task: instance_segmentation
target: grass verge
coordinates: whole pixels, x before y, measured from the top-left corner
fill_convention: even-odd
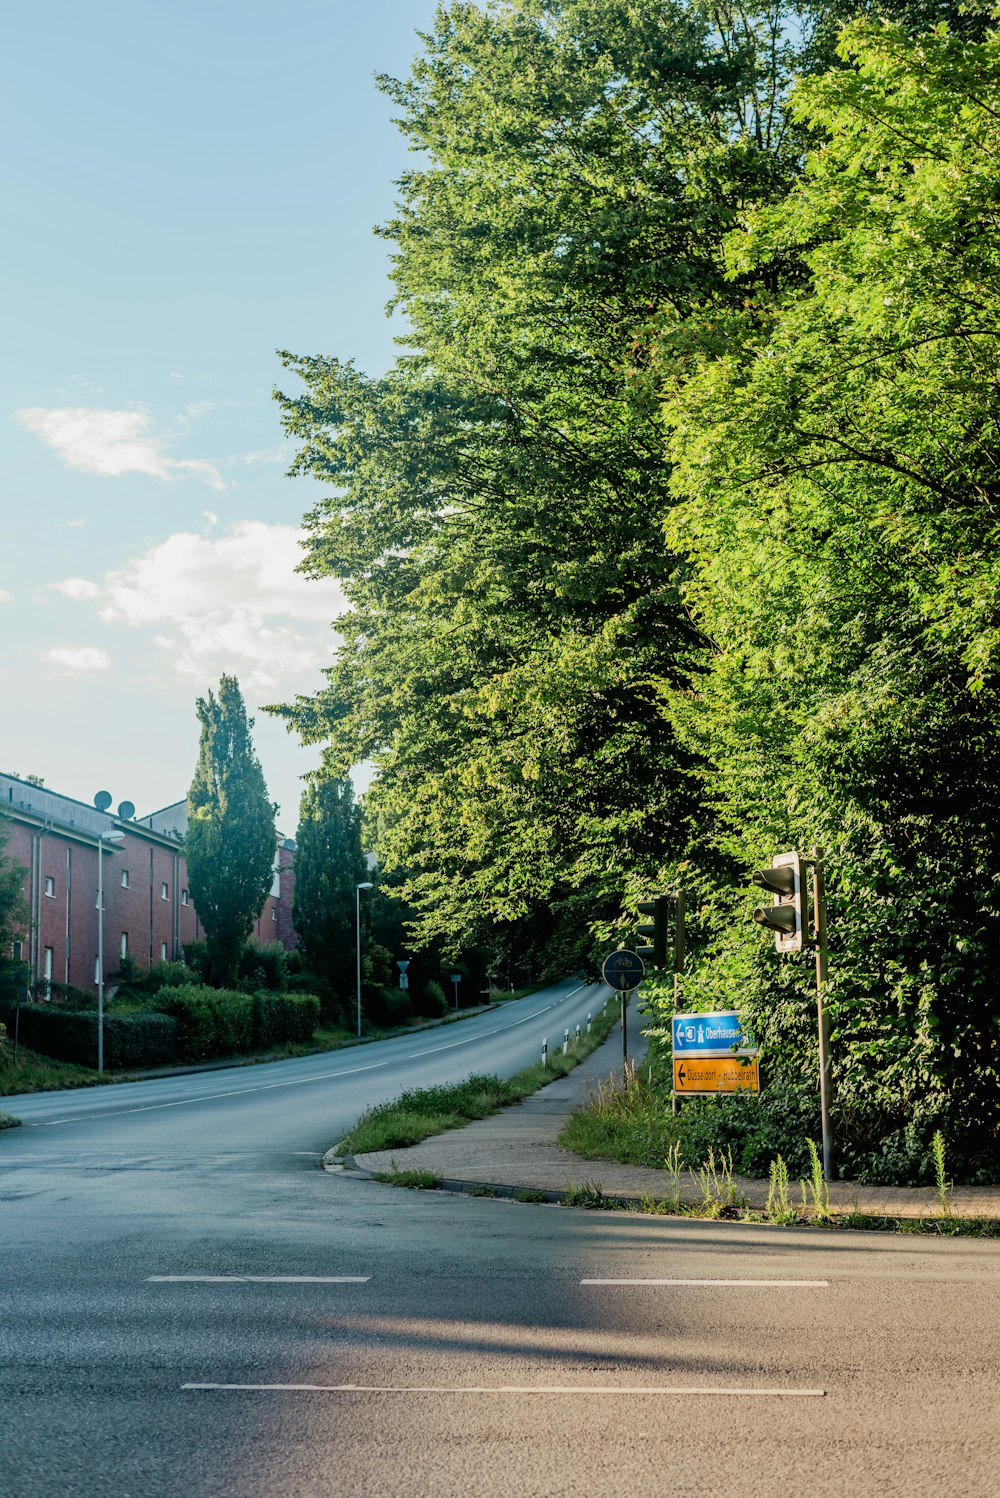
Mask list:
[[[600,1011],[594,1018],[591,1033],[582,1032],[579,1040],[573,1040],[566,1055],[561,1050],[549,1056],[546,1068],[539,1061],[504,1080],[494,1075],[476,1074],[459,1084],[407,1090],[395,1099],[368,1109],[337,1146],[336,1153],[341,1156],[404,1148],[497,1112],[502,1108],[522,1101],[548,1082],[566,1074],[606,1039],[618,1017],[617,1007]]]
[[[21,1126],[22,1120],[9,1113],[4,1110],[0,1109],[0,1130],[13,1128]]]

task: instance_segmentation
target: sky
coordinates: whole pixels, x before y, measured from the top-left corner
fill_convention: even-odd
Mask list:
[[[0,278],[7,292],[0,355],[0,628],[3,644],[0,771],[41,776],[50,788],[89,802],[100,789],[146,813],[185,797],[198,753],[196,702],[226,672],[237,674],[255,722],[254,740],[283,833],[294,835],[302,779],[319,758],[258,708],[318,689],[337,642],[329,623],[342,607],[337,585],[298,576],[300,517],[322,494],[315,481],[284,476],[295,449],[283,437],[272,388],[297,389],[274,350],[352,358],[370,374],[388,367],[401,326],[387,318],[389,248],[371,230],[392,213],[395,181],[409,163],[407,147],[372,79],[375,71],[403,77],[433,16],[434,0],[298,0],[294,6],[215,0],[34,0],[5,15],[0,111],[7,231],[0,239]]]

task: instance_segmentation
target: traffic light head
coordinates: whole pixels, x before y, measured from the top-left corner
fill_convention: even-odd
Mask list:
[[[651,944],[636,946],[637,955],[658,968],[667,966],[667,951],[668,937],[674,906],[673,896],[659,895],[652,900],[637,903],[640,914],[651,916],[652,920],[637,927],[637,934],[641,937],[651,938]]]
[[[755,907],[753,915],[754,920],[774,933],[776,949],[780,952],[801,950],[807,942],[804,889],[802,875],[802,860],[797,852],[775,855],[770,869],[755,871],[751,877],[752,883],[772,893],[772,905]]]

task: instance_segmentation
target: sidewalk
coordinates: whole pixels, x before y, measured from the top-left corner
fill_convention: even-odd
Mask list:
[[[346,1172],[426,1171],[438,1175],[447,1189],[465,1191],[477,1187],[495,1188],[503,1196],[528,1188],[558,1197],[572,1185],[598,1184],[606,1196],[637,1199],[645,1195],[660,1197],[668,1192],[672,1182],[662,1171],[603,1159],[586,1160],[562,1148],[556,1140],[566,1120],[595,1083],[612,1075],[621,1065],[621,1032],[617,1026],[605,1043],[570,1074],[546,1086],[519,1105],[411,1147],[355,1156]],[[869,1187],[838,1181],[829,1187],[831,1205],[843,1211],[893,1217],[936,1216],[940,1210],[932,1188]],[[950,1194],[952,1215],[1000,1219],[1000,1187],[955,1187]],[[768,1182],[734,1177],[752,1209],[763,1209],[768,1193]],[[641,1019],[632,1007],[629,1016],[629,1055],[640,1058],[645,1048],[639,1030]],[[684,1199],[693,1202],[701,1199],[696,1180],[689,1174],[682,1178]],[[328,1169],[344,1168],[330,1154],[325,1161]],[[793,1183],[793,1201],[798,1199],[797,1183]]]

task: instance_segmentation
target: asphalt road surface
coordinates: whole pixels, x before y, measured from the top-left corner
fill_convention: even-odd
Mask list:
[[[991,1241],[842,1234],[649,1218],[407,1191],[323,1173],[318,1158],[367,1103],[414,1084],[456,1079],[473,1070],[513,1071],[601,1000],[569,984],[459,1025],[324,1057],[11,1102],[27,1126],[0,1135],[0,1493],[3,1498],[145,1498],[511,1495],[881,1495],[989,1498],[1000,1494],[1000,1255]]]

